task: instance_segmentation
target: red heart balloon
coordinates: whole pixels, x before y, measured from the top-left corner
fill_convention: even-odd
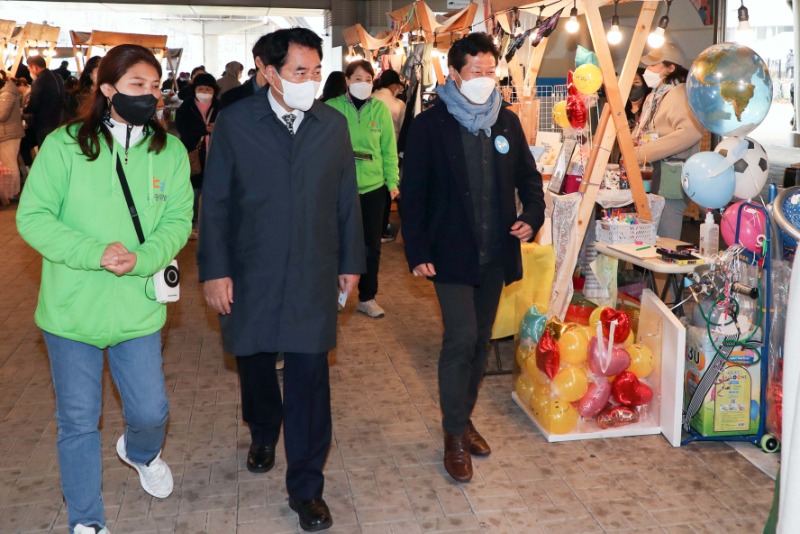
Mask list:
[[[606,354],[608,344],[606,339],[600,340],[595,336],[590,340],[588,360],[591,371],[596,375],[609,377],[619,374],[630,366],[631,362],[630,354],[623,348],[616,346],[612,346],[612,352],[610,356]]]
[[[629,316],[623,310],[615,310],[611,308],[606,308],[601,313],[600,320],[602,324],[602,329],[605,337],[608,338],[610,333],[610,326],[612,321],[617,320],[614,333],[614,343],[621,343],[626,341],[631,331],[631,325]]]
[[[537,345],[536,352],[536,360],[537,368],[546,374],[551,380],[555,377],[560,365],[560,358],[559,349],[555,339],[549,329],[545,329]]]
[[[596,416],[596,424],[602,429],[612,428],[634,423],[639,421],[639,413],[634,409],[627,406],[616,406],[609,404]]]
[[[619,404],[630,406],[640,406],[649,403],[653,396],[653,392],[651,388],[645,384],[639,381],[635,374],[629,371],[625,371],[616,377],[612,384],[612,398]]]
[[[567,117],[572,127],[578,130],[582,130],[586,125],[588,114],[582,97],[576,94],[574,95],[570,94],[567,99],[566,110]]]
[[[568,95],[578,95],[579,93],[578,88],[574,85],[573,76],[573,71],[569,69],[567,76]]]

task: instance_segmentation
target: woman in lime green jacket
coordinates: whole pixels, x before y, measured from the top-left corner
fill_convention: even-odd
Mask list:
[[[56,399],[59,466],[71,533],[107,533],[101,489],[102,479],[101,439],[98,427],[102,403],[103,350],[107,348],[109,366],[123,403],[126,426],[115,447],[121,459],[137,471],[144,491],[164,499],[173,491],[172,473],[160,454],[165,434],[168,410],[161,356],[161,331],[166,319],[166,305],[155,300],[153,275],[168,265],[187,241],[190,232],[193,200],[186,149],[178,139],[168,134],[154,117],[160,89],[161,67],[151,51],[136,45],[121,45],[111,49],[98,66],[97,88],[78,119],[48,135],[33,165],[17,210],[18,233],[43,256],[42,277],[35,322],[42,330],[48,350]],[[141,228],[136,228],[127,198],[133,203]]]
[[[374,318],[383,317],[385,313],[375,300],[378,288],[378,278],[383,219],[387,191],[393,200],[398,194],[399,172],[396,142],[392,117],[388,107],[380,100],[372,98],[373,81],[375,74],[372,65],[366,60],[350,62],[345,72],[348,90],[346,94],[325,102],[340,112],[347,118],[355,159],[367,258],[367,272],[361,276],[359,284],[359,302],[357,310]]]

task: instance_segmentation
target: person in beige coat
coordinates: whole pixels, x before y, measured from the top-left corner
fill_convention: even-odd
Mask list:
[[[9,203],[11,198],[15,197],[20,191],[20,177],[19,166],[17,162],[21,139],[24,135],[22,121],[20,92],[14,83],[8,79],[5,72],[0,71],[0,161],[10,172],[0,175],[0,202],[4,205]]]
[[[643,76],[645,82],[652,90],[645,101],[639,121],[634,131],[634,140],[637,145],[636,152],[639,164],[648,163],[653,164],[653,175],[652,190],[667,199],[658,230],[658,236],[680,239],[683,215],[686,204],[680,181],[683,164],[687,158],[698,151],[702,135],[702,128],[690,110],[686,94],[685,83],[688,72],[684,65],[688,63],[675,43],[666,43],[659,49],[654,50],[642,58],[642,63],[647,66]]]

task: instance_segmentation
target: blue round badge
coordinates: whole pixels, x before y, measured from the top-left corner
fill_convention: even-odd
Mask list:
[[[494,143],[496,149],[499,153],[503,154],[507,154],[510,149],[510,145],[507,139],[504,136],[500,135],[495,138]]]

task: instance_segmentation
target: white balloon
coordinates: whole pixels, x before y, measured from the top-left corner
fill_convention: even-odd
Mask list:
[[[734,168],[735,184],[734,197],[743,200],[747,200],[757,197],[768,181],[768,172],[769,166],[766,151],[758,142],[749,137],[727,137],[720,142],[714,151],[724,156]]]

